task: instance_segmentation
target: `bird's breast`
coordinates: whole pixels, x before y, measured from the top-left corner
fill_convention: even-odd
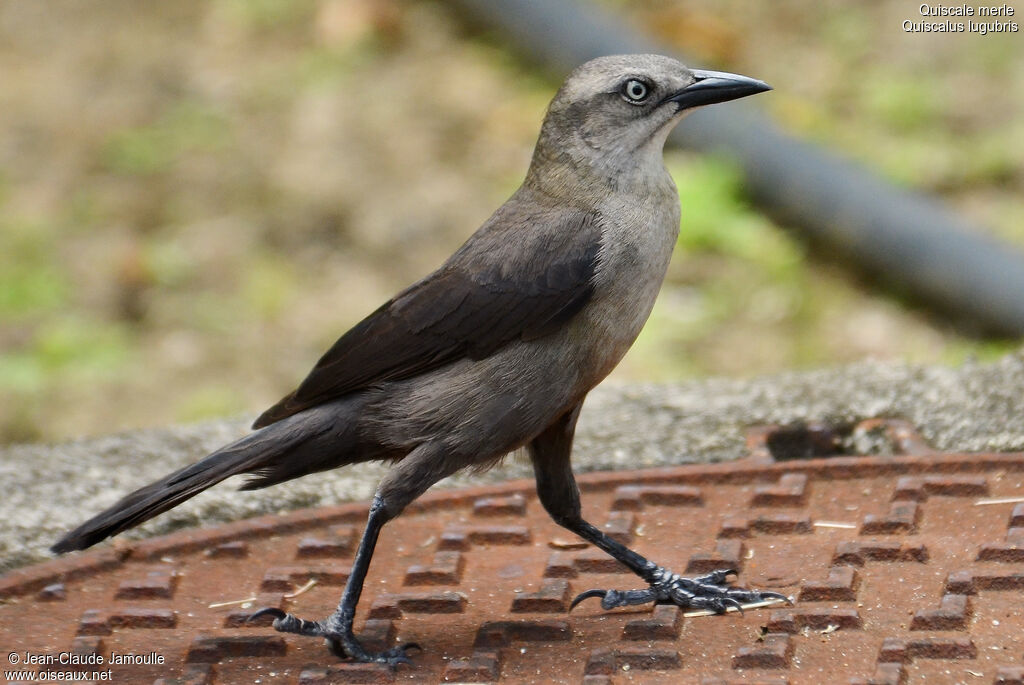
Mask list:
[[[679,205],[674,186],[664,192],[652,193],[645,198],[629,197],[609,199],[613,204],[601,212],[604,225],[598,271],[595,275],[595,292],[590,304],[572,324],[570,333],[578,344],[580,361],[589,381],[596,384],[614,368],[632,345],[649,316],[665,276],[679,231]]]

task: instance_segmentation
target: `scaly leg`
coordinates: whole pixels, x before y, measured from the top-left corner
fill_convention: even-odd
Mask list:
[[[368,652],[353,634],[353,622],[365,579],[379,534],[384,524],[397,516],[406,506],[438,480],[448,475],[453,470],[437,449],[430,445],[421,445],[401,461],[385,476],[370,506],[368,521],[353,562],[351,572],[337,609],[331,616],[319,621],[302,619],[276,608],[264,608],[250,616],[249,620],[268,615],[274,617],[273,626],[278,631],[302,635],[323,637],[335,655],[361,662],[386,663],[393,668],[402,663],[411,663],[406,653],[410,649],[420,649],[415,643],[408,643],[377,653]]]
[[[648,583],[649,588],[637,590],[589,590],[578,595],[572,603],[570,609],[589,597],[600,597],[602,607],[606,609],[652,602],[667,603],[724,613],[728,608],[771,599],[789,599],[780,593],[729,587],[724,583],[733,570],[719,570],[694,578],[685,578],[656,564],[611,538],[581,517],[579,493],[570,465],[570,456],[575,427],[581,405],[577,405],[531,442],[529,450],[536,477],[539,499],[554,521],[606,552]]]
[[[365,650],[353,633],[353,619],[380,530],[389,518],[379,493],[371,504],[367,525],[359,545],[345,589],[336,611],[323,621],[312,621],[299,618],[278,608],[264,608],[251,615],[249,620],[267,615],[274,616],[273,627],[280,632],[294,633],[299,635],[324,637],[331,651],[339,657],[352,659],[356,661],[384,663],[394,668],[401,663],[410,663],[406,650],[419,647],[414,643],[409,643],[377,653],[371,653]]]

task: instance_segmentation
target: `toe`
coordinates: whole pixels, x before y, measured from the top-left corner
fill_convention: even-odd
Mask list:
[[[716,610],[718,614],[723,614],[727,612],[729,608],[734,608],[742,614],[743,614],[743,605],[738,601],[730,597],[721,597],[718,602],[719,606]]]
[[[391,670],[396,670],[400,664],[405,664],[411,666],[413,665],[412,660],[404,654],[397,654],[385,657],[384,662],[389,666]]]
[[[340,659],[346,659],[350,656],[345,649],[341,641],[337,639],[327,637],[329,638],[325,638],[325,642],[329,650],[332,654]]]
[[[267,607],[259,610],[250,615],[246,619],[247,624],[265,616],[272,616],[275,620],[284,618],[288,615],[283,610],[273,607]]]
[[[594,597],[600,598],[603,600],[607,595],[609,591],[597,589],[590,589],[592,590],[585,591],[577,595],[572,601],[568,610],[570,612],[580,603],[585,600]]]
[[[408,650],[414,649],[418,651],[423,651],[418,643],[406,643],[388,650],[377,656],[379,660],[388,665],[393,670],[397,669],[398,665],[405,664],[412,666],[413,664],[407,653]]]

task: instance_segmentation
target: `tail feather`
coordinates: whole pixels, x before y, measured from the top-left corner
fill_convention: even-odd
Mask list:
[[[231,476],[243,473],[258,473],[272,467],[299,446],[323,434],[330,426],[310,426],[311,421],[283,422],[251,434],[211,454],[198,462],[171,474],[126,496],[111,507],[90,519],[65,535],[51,547],[52,552],[60,553],[87,548],[109,537],[133,527],[173,507]]]

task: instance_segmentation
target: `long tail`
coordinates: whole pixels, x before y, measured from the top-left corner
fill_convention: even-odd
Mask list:
[[[173,507],[231,476],[244,473],[256,474],[256,478],[243,485],[243,489],[254,489],[346,463],[345,454],[346,430],[336,428],[346,421],[335,413],[330,420],[321,412],[313,410],[262,429],[216,451],[198,462],[131,493],[111,507],[90,519],[65,535],[51,547],[52,552],[60,553],[88,548],[106,538],[131,528]]]

